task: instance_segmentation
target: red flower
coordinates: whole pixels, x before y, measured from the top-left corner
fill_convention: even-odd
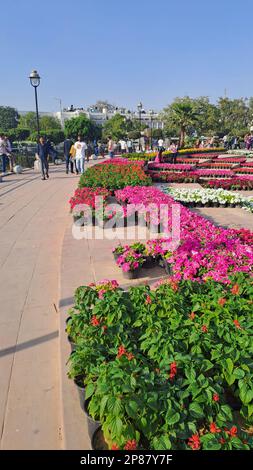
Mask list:
[[[203,325],[201,329],[203,331],[201,332],[207,333],[208,331],[207,326],[205,325]]]
[[[216,393],[214,394],[213,395],[213,401],[218,402],[220,399],[219,395]]]
[[[131,353],[126,353],[127,358],[129,361],[133,359],[134,357],[135,356]]]
[[[112,443],[111,450],[119,450],[119,449],[118,445],[114,443],[113,445]]]
[[[190,315],[189,313],[189,317],[192,321],[194,319],[196,315],[195,314],[193,311]]]
[[[236,426],[232,426],[230,430],[226,429],[225,430],[226,433],[231,437],[236,437],[237,433],[237,428]]]
[[[194,434],[190,439],[189,437],[188,443],[188,447],[189,445],[192,449],[193,450],[199,450],[201,446],[201,445],[200,441],[199,436],[198,434]]]
[[[101,323],[100,322],[95,315],[94,315],[91,320],[91,322],[90,322],[92,326],[97,326]]]
[[[218,300],[218,304],[222,306],[226,303],[226,299],[225,298],[221,298]]]
[[[106,331],[106,330],[109,328],[105,325],[102,326],[102,328],[105,335]]]
[[[136,440],[128,440],[124,448],[126,450],[136,450],[137,448],[137,444]]]
[[[231,290],[232,294],[237,295],[238,295],[239,291],[239,285],[237,284],[235,284],[232,288]]]
[[[218,433],[222,431],[218,428],[217,427],[215,423],[211,423],[210,426],[210,432],[213,433]]]
[[[177,366],[176,362],[172,362],[174,363],[171,363],[170,368],[170,379],[173,379],[175,376],[177,372]]]
[[[150,296],[148,295],[147,295],[145,303],[147,304],[151,304],[152,302],[152,300]]]
[[[126,350],[124,346],[122,344],[120,347],[119,345],[117,358],[121,357],[122,356],[126,353]]]
[[[236,320],[233,320],[233,322],[236,327],[236,328],[241,329],[242,329],[240,324],[238,320],[234,319]]]
[[[226,442],[227,441],[223,438],[220,438],[219,441],[221,444],[225,444]]]

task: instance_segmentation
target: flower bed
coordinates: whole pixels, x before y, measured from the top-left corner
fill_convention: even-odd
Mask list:
[[[177,173],[162,171],[156,171],[148,170],[147,173],[152,179],[155,182],[169,182],[184,183],[182,182],[189,183],[198,182],[199,178],[199,177],[195,172],[183,173]]]
[[[107,160],[98,164],[102,165],[129,165],[130,163],[128,159],[127,158],[123,158],[119,157],[120,158],[115,158]],[[145,163],[145,161],[143,160],[135,160],[134,163],[134,165],[139,165],[137,166],[143,167]]]
[[[195,158],[177,158],[176,161],[178,163],[193,165],[196,165],[199,161],[199,159]]]
[[[202,186],[214,188],[221,188],[229,190],[253,190],[253,177],[250,181],[250,179],[244,179],[241,177],[233,177],[235,178],[222,180],[223,179],[205,181],[207,180],[200,180],[200,183]]]
[[[150,170],[154,170],[158,171],[160,170],[173,171],[183,172],[192,171],[192,165],[186,164],[179,164],[161,163],[157,163],[153,162],[148,165],[148,169]]]
[[[141,185],[151,185],[151,179],[147,176],[142,168],[137,164],[118,164],[109,163],[105,165],[101,164],[95,165],[87,169],[85,173],[80,177],[79,186],[80,188],[85,187],[90,187],[94,188],[99,187],[103,187],[113,191],[116,189],[122,188],[130,185],[134,186]]]
[[[244,167],[253,167],[253,162],[245,162],[244,165]]]
[[[240,168],[236,168],[235,170],[236,174],[249,174],[253,175],[253,168],[249,167],[244,167]]]
[[[226,162],[224,163],[217,161],[213,163],[207,162],[199,162],[198,167],[203,168],[208,167],[206,168],[213,169],[229,169],[235,166],[234,163],[228,163]]]
[[[98,195],[99,196],[103,197],[103,201],[104,200],[110,196],[111,192],[105,188],[99,188],[101,187],[93,188],[87,187],[83,187],[81,188],[77,188],[75,191],[74,195],[69,201],[71,212],[75,210],[76,206],[83,205],[83,204],[87,205],[93,209],[95,209],[95,199]]]
[[[197,189],[175,188],[165,188],[163,191],[167,194],[171,195],[175,200],[191,206],[201,206],[220,207],[231,206],[233,207],[237,206],[242,207],[246,203],[248,203],[248,199],[235,193],[222,189]]]
[[[214,177],[212,176],[219,177],[232,177],[234,176],[234,172],[230,170],[209,169],[197,169],[196,171],[195,169],[195,174],[199,176],[200,177]]]
[[[233,163],[237,164],[246,162],[246,158],[242,157],[221,157],[223,158],[219,158],[214,162],[219,163]]]
[[[253,340],[253,322],[249,315],[252,302],[252,280],[242,273],[232,277],[226,285],[209,280],[201,284],[188,281],[176,282],[169,280],[161,283],[153,290],[146,286],[131,288],[129,292],[124,292],[117,287],[114,280],[108,290],[103,286],[79,287],[75,294],[75,306],[71,311],[67,331],[71,338],[76,339],[77,347],[70,357],[70,377],[82,376],[85,387],[85,395],[89,402],[88,410],[93,420],[100,421],[107,448],[114,450],[121,449],[180,450],[210,450],[253,449],[252,437],[247,430],[252,421],[253,398],[251,345]],[[239,409],[245,431],[243,431],[236,420],[235,408]]]

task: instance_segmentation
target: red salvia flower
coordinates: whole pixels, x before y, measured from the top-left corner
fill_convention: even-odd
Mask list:
[[[237,428],[236,426],[232,426],[230,430],[226,429],[225,430],[226,433],[231,437],[236,437],[237,433]]]
[[[118,445],[114,443],[113,445],[112,443],[111,450],[119,450],[119,449]]]
[[[147,295],[145,303],[147,304],[151,304],[152,302],[152,300],[150,296],[148,295]]]
[[[91,320],[91,322],[90,322],[92,326],[97,326],[101,323],[100,322],[96,316],[94,315]]]
[[[189,318],[192,320],[194,320],[195,316],[196,316],[194,312],[193,311],[190,315],[189,313]]]
[[[218,304],[222,306],[226,303],[226,299],[225,298],[221,298],[218,300]]]
[[[128,440],[124,448],[126,450],[136,450],[137,448],[137,444],[136,440]]]
[[[177,366],[176,362],[172,362],[174,363],[171,363],[170,368],[170,379],[173,379],[175,376],[177,372]]]
[[[233,320],[233,322],[236,327],[236,328],[241,329],[242,329],[240,324],[238,320],[234,319],[236,320]]]
[[[232,294],[237,295],[238,295],[239,291],[239,285],[237,284],[235,284],[232,288],[231,290]]]
[[[131,353],[126,353],[127,358],[129,361],[133,359],[134,357],[135,356]]]
[[[122,344],[120,347],[119,345],[117,358],[121,357],[122,356],[126,353],[126,350],[124,346]]]
[[[222,431],[218,428],[217,428],[216,424],[214,422],[210,424],[210,428],[209,428],[211,433],[219,433]]]
[[[208,329],[206,325],[203,325],[201,329],[203,331],[201,332],[207,333],[208,331]]]
[[[197,434],[193,434],[191,438],[189,438],[188,442],[188,446],[190,446],[192,450],[199,450],[201,446],[200,439],[199,440],[199,435]]]
[[[225,444],[226,442],[227,441],[223,438],[220,438],[219,441],[221,444]]]
[[[216,393],[214,394],[213,395],[213,401],[218,402],[220,398],[218,394]]]

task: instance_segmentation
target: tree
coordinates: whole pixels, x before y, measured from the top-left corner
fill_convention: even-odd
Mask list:
[[[219,98],[217,106],[219,110],[220,116],[220,129],[223,135],[227,134],[234,135],[238,135],[241,131],[247,129],[249,132],[249,125],[252,119],[252,116],[250,116],[250,109],[248,105],[246,100],[242,98],[232,100],[228,98]],[[251,100],[248,101],[251,103]]]
[[[115,116],[114,116],[105,123],[103,129],[103,137],[107,139],[111,135],[112,139],[118,141],[118,140],[126,137],[127,131],[127,123],[125,117],[124,117],[119,114],[115,114]]]
[[[61,129],[48,129],[47,131],[45,130],[41,130],[41,135],[43,135],[52,142],[57,145],[58,144],[64,141],[65,137],[64,131]],[[30,140],[36,142],[38,137],[37,135],[37,131],[35,131],[30,134]]]
[[[30,131],[31,130],[18,127],[17,128],[11,129],[9,130],[7,134],[11,141],[24,141],[28,139],[30,135]]]
[[[9,129],[16,128],[18,124],[18,117],[19,117],[18,113],[16,109],[8,106],[0,106],[0,128],[4,131],[8,131]]]
[[[192,101],[188,96],[183,98],[176,98],[174,102],[170,105],[164,109],[162,116],[166,126],[170,126],[174,127],[179,128],[179,133],[180,137],[179,142],[179,146],[183,148],[186,133],[197,121],[197,114],[194,108]]]
[[[195,99],[191,100],[195,111],[197,116],[196,123],[195,121],[194,128],[195,132],[197,132],[198,136],[205,135],[215,135],[219,132],[220,128],[220,112],[219,108],[215,105],[211,104],[208,97],[203,96]]]
[[[37,130],[37,124],[36,113],[34,112],[29,112],[24,115],[21,115],[19,121],[19,127],[24,128],[26,128],[30,130],[30,132],[32,132]]]
[[[68,138],[76,139],[79,134],[86,140],[90,141],[95,139],[99,139],[102,133],[101,131],[101,127],[97,125],[89,119],[83,114],[77,117],[75,117],[69,120],[65,121],[65,133]]]
[[[40,128],[44,130],[45,131],[55,129],[61,130],[61,124],[59,120],[53,116],[44,116],[40,117]]]

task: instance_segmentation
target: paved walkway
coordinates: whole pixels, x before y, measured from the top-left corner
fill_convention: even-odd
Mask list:
[[[1,449],[61,449],[61,425],[59,400],[58,339],[59,324],[57,311],[58,295],[58,275],[62,241],[68,216],[68,200],[77,184],[77,177],[65,174],[63,167],[52,167],[50,174],[50,180],[41,181],[40,176],[32,171],[6,178],[0,184],[0,435]]]

